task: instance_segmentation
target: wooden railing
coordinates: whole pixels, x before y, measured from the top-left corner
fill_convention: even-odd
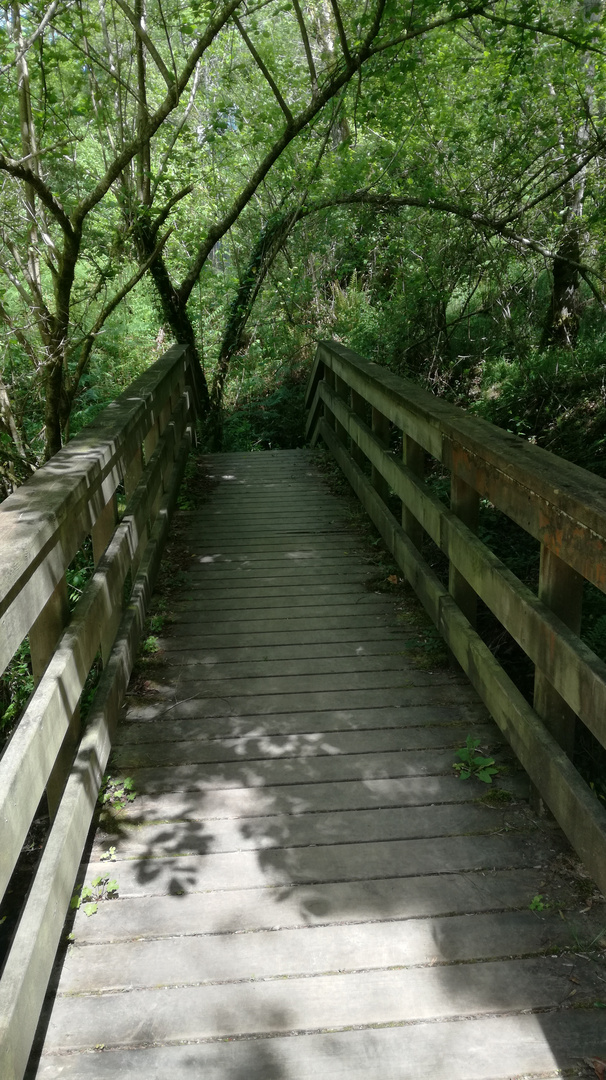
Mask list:
[[[113,730],[132,669],[148,600],[194,432],[195,373],[186,347],[176,345],[26,483],[0,505],[0,671],[4,671],[24,639],[28,637],[36,687],[0,762],[0,898],[4,894],[45,791],[52,824],[27,901],[20,916],[0,982],[0,1075],[6,1080],[23,1076],[110,750]],[[90,535],[95,568],[70,617],[66,570]],[[101,653],[103,669],[82,734],[79,721],[79,702],[90,668]],[[118,515],[118,485],[123,485],[125,511]]]
[[[445,641],[501,728],[535,787],[535,801],[544,800],[602,890],[606,893],[606,811],[571,762],[576,717],[606,746],[606,666],[579,638],[584,580],[606,593],[606,482],[584,470],[431,395],[417,386],[335,343],[323,342],[318,348],[308,392],[308,436],[314,442],[321,438],[330,449]],[[538,595],[521,582],[476,535],[480,500],[487,500],[541,543]],[[536,666],[532,708],[474,628],[478,596]],[[450,509],[423,480],[428,455],[450,474]],[[449,561],[448,588],[438,579],[421,552],[425,532],[444,553]],[[396,495],[401,503],[401,524],[387,504]],[[402,448],[401,456],[389,449],[395,440]]]

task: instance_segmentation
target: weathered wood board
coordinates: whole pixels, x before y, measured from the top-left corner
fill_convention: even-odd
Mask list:
[[[601,917],[598,900],[589,912],[575,885],[568,848],[554,825],[533,816],[524,800],[526,781],[474,693],[456,672],[415,669],[406,647],[412,631],[398,619],[391,600],[372,591],[377,571],[305,451],[212,456],[208,467],[217,483],[209,503],[189,515],[190,568],[174,607],[176,621],[161,640],[163,663],[146,695],[131,695],[117,740],[115,771],[134,782],[138,797],[99,827],[82,880],[107,872],[118,881],[119,899],[102,901],[93,917],[78,911],[29,1072],[30,1080],[198,1080],[363,1080],[505,1080],[587,1074],[583,1059],[606,1055],[605,968],[593,941]],[[496,783],[508,798],[481,800],[488,790],[478,781],[462,782],[453,775],[454,752],[471,732],[508,770]]]

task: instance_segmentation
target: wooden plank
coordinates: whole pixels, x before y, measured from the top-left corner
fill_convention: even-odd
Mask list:
[[[321,677],[331,677],[343,674],[360,675],[366,672],[376,675],[389,672],[396,672],[401,680],[403,673],[403,650],[397,650],[396,643],[392,640],[383,652],[366,655],[362,653],[347,657],[331,656],[315,657],[311,659],[270,659],[266,649],[265,658],[254,662],[240,661],[236,659],[233,663],[176,665],[174,675],[179,681],[196,682],[203,678],[205,684],[209,685],[218,680],[238,681],[242,680],[313,676],[315,690],[323,689]],[[174,684],[172,673],[168,671],[167,685]],[[389,686],[392,676],[388,675],[382,685]],[[358,689],[353,679],[350,683],[351,689]]]
[[[539,893],[545,872],[535,868],[504,870],[413,876],[308,885],[201,893],[188,892],[178,896],[150,896],[118,900],[101,904],[94,918],[87,918],[83,912],[77,912],[74,928],[76,940],[85,945],[131,940],[139,936],[160,938],[231,932],[244,932],[325,925],[425,918],[434,916],[528,909],[529,897]]]
[[[256,759],[253,763],[225,761],[210,765],[198,764],[129,768],[128,772],[132,777],[137,791],[148,794],[169,791],[175,786],[184,791],[204,791],[218,788],[241,787],[249,783],[250,787],[296,783],[335,782],[363,777],[365,782],[386,777],[402,778],[406,777],[433,776],[451,772],[453,761],[453,750],[390,752],[314,757],[295,757],[272,760]]]
[[[429,873],[449,874],[462,871],[533,867],[541,857],[542,840],[531,833],[520,833],[515,836],[497,835],[452,836],[443,838],[334,844],[326,847],[268,848],[261,859],[253,852],[245,851],[204,855],[190,855],[148,859],[141,862],[126,859],[120,863],[119,890],[123,898],[145,895],[171,895],[196,891],[225,890],[310,883],[364,880],[387,877],[397,870],[399,877],[416,877]],[[87,873],[93,878],[108,871],[104,863],[90,860]]]
[[[303,694],[278,694],[232,697],[228,701],[223,697],[211,697],[183,696],[173,692],[162,699],[160,695],[152,702],[141,700],[131,702],[129,714],[134,720],[153,720],[168,716],[172,718],[193,717],[200,719],[228,715],[232,718],[246,716],[270,716],[286,712],[333,711],[345,706],[343,691],[318,693],[311,691]],[[423,686],[415,685],[409,680],[410,685],[381,692],[381,702],[383,707],[405,708],[411,705],[461,703],[473,702],[477,700],[476,692],[464,684],[443,683],[436,685]],[[377,701],[377,692],[372,690],[348,691],[346,707],[351,710],[373,708]]]
[[[560,920],[538,918],[532,911],[479,915],[472,920],[466,915],[446,918],[406,920],[394,927],[391,921],[242,934],[188,936],[184,938],[142,940],[114,945],[107,943],[72,949],[65,960],[63,994],[175,985],[177,980],[183,985],[275,976],[314,975],[325,972],[421,965],[447,962],[529,955],[568,941],[570,932]]]
[[[279,634],[279,639],[271,630],[251,635],[245,632],[210,633],[198,632],[188,624],[183,634],[179,634],[178,624],[170,623],[166,630],[173,636],[158,637],[159,647],[163,654],[191,649],[200,651],[197,655],[215,654],[218,658],[230,649],[240,650],[249,648],[257,652],[268,647],[276,649],[276,640],[280,640],[280,647],[291,649],[301,645],[303,649],[330,647],[326,650],[353,647],[363,651],[373,643],[386,642],[388,648],[390,642],[396,647],[401,641],[405,646],[410,634],[409,628],[397,633],[374,615],[369,620],[364,618],[354,625],[350,622],[335,628],[304,629],[299,631],[283,629]]]
[[[419,671],[408,677],[397,669],[358,671],[331,674],[276,676],[209,680],[186,680],[177,678],[164,684],[165,695],[175,701],[187,697],[202,701],[207,698],[234,698],[240,701],[246,697],[297,695],[328,695],[347,692],[353,694],[360,691],[375,691],[375,704],[392,704],[394,695],[402,688],[430,686],[441,684],[447,687],[453,682],[448,673]]]
[[[199,604],[200,610],[212,610],[216,607],[224,610],[234,607],[264,608],[283,600],[294,606],[309,605],[312,593],[314,600],[326,596],[329,604],[354,596],[359,599],[360,594],[359,581],[322,583],[316,582],[312,591],[307,583],[293,585],[289,583],[257,587],[251,584],[248,588],[234,587],[230,589],[210,590],[193,579],[188,589],[187,600],[174,603],[175,609],[179,603],[188,602]],[[256,601],[261,599],[262,603],[257,604]],[[373,592],[373,596],[382,595]]]
[[[206,987],[196,986],[166,990],[133,990],[127,996],[110,994],[97,997],[93,1013],[85,996],[58,1000],[46,1040],[50,1050],[86,1049],[96,1037],[108,1047],[141,1046],[149,1042],[150,1025],[137,1019],[153,1015],[155,1040],[176,1042],[238,1035],[328,1029],[375,1023],[387,1024],[524,1010],[531,1007],[546,1009],[557,1007],[569,987],[568,971],[559,960],[547,957],[455,966],[449,968],[378,971],[289,980],[287,1002],[282,981],[263,980]]]
[[[126,805],[116,816],[115,824],[149,821],[191,821],[239,817],[247,818],[289,811],[293,815],[334,811],[345,811],[397,807],[422,807],[461,803],[486,797],[486,788],[480,789],[480,781],[463,784],[453,775],[425,777],[388,778],[341,781],[301,783],[277,786],[221,788],[204,788],[199,792],[173,790],[152,795],[138,793],[135,801]],[[528,797],[528,781],[523,772],[513,771],[501,779],[498,790],[510,793],[513,803]],[[495,810],[495,820],[502,821]],[[113,842],[108,839],[106,850]]]
[[[335,615],[325,615],[326,608],[306,608],[307,613],[294,617],[284,616],[276,618],[273,612],[271,618],[256,618],[226,620],[216,625],[214,619],[203,622],[204,637],[215,643],[230,641],[235,645],[239,640],[250,641],[275,641],[278,634],[283,641],[299,639],[304,635],[316,634],[314,641],[326,633],[339,632],[351,632],[353,617],[362,634],[366,630],[384,631],[385,622],[384,611],[367,606],[363,609],[340,605]],[[191,612],[184,610],[179,613],[178,621],[174,615],[170,624],[173,640],[185,639],[192,640],[200,638],[200,620],[195,620]]]
[[[355,710],[344,708],[335,711],[286,713],[271,716],[227,717],[206,719],[202,725],[198,718],[170,719],[170,716],[151,725],[150,722],[138,723],[130,718],[128,710],[115,740],[118,746],[155,741],[177,741],[181,739],[203,740],[228,737],[232,734],[243,738],[267,736],[285,738],[291,733],[346,731],[364,731],[395,728],[399,730],[403,740],[425,737],[421,732],[415,733],[420,727],[428,739],[442,731],[444,738],[449,731],[453,731],[455,737],[461,725],[476,727],[488,718],[484,705],[451,705],[445,706],[426,705],[392,708],[379,708]],[[493,743],[501,737],[492,727],[490,739]]]
[[[165,740],[155,741],[155,724],[144,742],[121,744],[115,748],[114,757],[117,767],[127,769],[139,767],[210,763],[233,760],[245,761],[263,758],[321,757],[327,755],[334,757],[351,754],[388,752],[396,750],[439,749],[452,748],[451,758],[455,760],[454,751],[465,743],[460,727],[414,728],[403,730],[398,727],[384,729],[345,731],[329,733],[323,732],[296,733],[266,737],[257,735],[241,736],[237,738],[195,739],[187,741]],[[491,739],[491,728],[476,725],[473,732],[480,738]]]
[[[290,1080],[309,1080],[316,1075],[341,1076],[350,1080],[416,1080],[420,1077],[439,1076],[444,1062],[448,1062],[448,1080],[510,1080],[513,1076],[535,1075],[543,1080],[559,1080],[563,1070],[576,1070],[587,1046],[596,1057],[606,1055],[606,1036],[596,1020],[596,1011],[589,1009],[540,1015],[519,1015],[462,1019],[455,1023],[404,1025],[391,1028],[300,1035],[296,1038],[279,1038],[157,1047],[107,1054],[48,1057],[40,1080],[78,1080],[84,1073],[89,1080],[114,1080],[116,1075],[128,1075],[129,1080],[147,1080],[154,1075],[166,1080],[181,1080],[188,1072],[219,1080],[227,1076],[245,1076],[251,1080],[286,1077]]]
[[[370,637],[365,642],[344,640],[320,643],[316,641],[277,645],[270,642],[266,645],[227,646],[204,647],[203,643],[199,645],[167,638],[159,639],[159,647],[162,653],[162,663],[168,666],[209,668],[236,663],[244,665],[250,663],[296,661],[300,663],[313,660],[350,659],[370,660],[370,657],[383,657],[391,654],[404,655],[410,633],[396,636],[386,629],[382,636]]]
[[[464,803],[406,808],[320,812],[314,812],[293,816],[287,812],[255,817],[209,821],[205,827],[201,820],[195,823],[189,818],[167,830],[166,823],[128,825],[122,822],[118,836],[99,837],[91,852],[94,862],[108,849],[108,838],[115,851],[115,860],[112,864],[112,876],[120,877],[124,860],[207,855],[245,851],[265,851],[286,846],[290,849],[340,844],[355,836],[357,843],[366,843],[489,833],[504,826],[504,818],[495,813],[493,808]],[[509,828],[523,828],[527,821],[527,814],[510,808],[505,815]],[[289,808],[284,799],[284,811]]]

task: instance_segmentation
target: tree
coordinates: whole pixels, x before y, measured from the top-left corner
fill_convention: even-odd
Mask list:
[[[213,300],[228,321],[217,337],[217,364],[207,403],[218,409],[225,380],[255,298],[287,247],[297,222],[331,206],[368,206],[402,224],[406,208],[439,231],[438,216],[458,219],[466,241],[460,271],[469,277],[473,256],[494,261],[504,244],[539,259],[563,259],[566,266],[591,281],[588,266],[559,249],[553,203],[582,170],[586,186],[603,144],[600,119],[601,29],[586,26],[573,3],[539,14],[527,0],[512,4],[396,0],[265,3],[247,9],[241,0],[214,3],[192,0],[184,8],[169,0],[97,0],[97,8],[53,0],[48,9],[14,0],[0,29],[5,57],[0,98],[7,120],[0,161],[3,175],[0,269],[4,283],[0,316],[10,338],[10,351],[44,401],[44,453],[55,453],[69,429],[69,417],[92,355],[117,309],[148,271],[153,278],[163,324],[195,351],[200,344],[192,315],[195,289]],[[0,444],[10,461],[36,463],[36,440],[19,414],[12,361],[5,367],[0,394]],[[595,57],[594,101],[583,147],[557,138],[579,128],[575,97],[566,91],[566,76],[573,67],[581,86],[588,55]],[[449,273],[435,295],[439,332],[447,337],[446,311],[459,279]],[[213,288],[208,270],[224,263],[230,284]],[[559,113],[555,116],[548,86],[555,86]]]

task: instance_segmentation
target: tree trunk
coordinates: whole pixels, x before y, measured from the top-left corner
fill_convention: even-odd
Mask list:
[[[558,249],[553,265],[553,279],[550,303],[543,329],[541,347],[557,346],[573,350],[577,340],[579,327],[579,294],[580,274],[572,262],[580,263],[580,227],[572,227],[564,238]]]

